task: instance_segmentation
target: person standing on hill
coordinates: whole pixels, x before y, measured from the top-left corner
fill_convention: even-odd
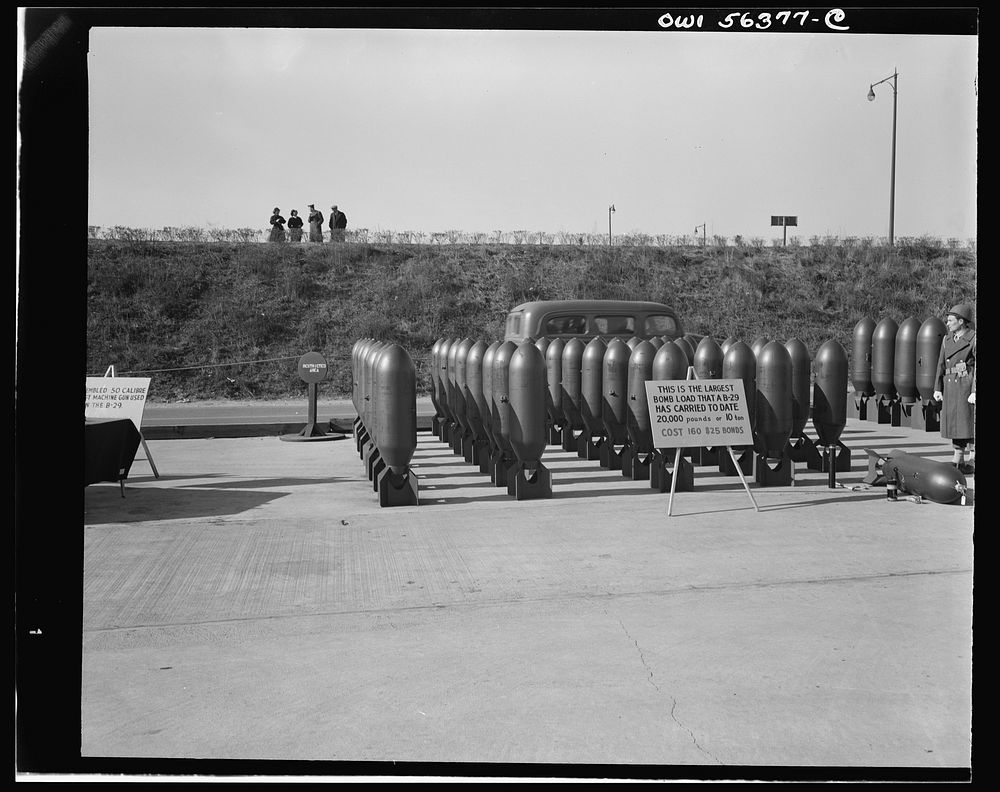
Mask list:
[[[292,209],[287,224],[289,231],[290,240],[293,242],[300,242],[302,237],[303,220],[298,214],[297,210]]]
[[[331,233],[331,241],[344,241],[347,222],[346,214],[341,212],[336,205],[331,206],[331,214],[329,222]]]
[[[275,207],[270,220],[271,229],[269,237],[269,242],[285,242],[285,237],[284,227],[286,220],[280,215],[280,208]]]
[[[975,444],[976,333],[974,329],[973,306],[964,303],[953,306],[948,313],[945,321],[947,332],[942,342],[937,369],[934,399],[942,403],[940,426],[941,436],[952,440],[953,452],[953,465],[963,473],[974,473]]]
[[[324,218],[321,212],[315,209],[315,205],[309,204],[310,212],[308,218],[310,233],[310,242],[323,242],[323,235],[322,226]]]

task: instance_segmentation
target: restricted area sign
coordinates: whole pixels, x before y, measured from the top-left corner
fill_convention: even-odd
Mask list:
[[[650,422],[654,448],[746,446],[754,444],[744,386],[742,379],[707,379],[703,380],[666,380],[645,382]]]
[[[324,357],[318,352],[308,352],[301,357],[298,363],[298,372],[301,379],[307,383],[317,383],[322,381],[327,375],[327,363]]]

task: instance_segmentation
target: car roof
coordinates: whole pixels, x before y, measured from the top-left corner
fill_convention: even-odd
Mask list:
[[[605,300],[553,300],[551,301],[534,301],[523,303],[511,309],[511,313],[516,312],[535,313],[540,311],[549,312],[568,310],[583,311],[607,310],[616,311],[667,311],[674,314],[673,308],[662,303],[645,301]]]

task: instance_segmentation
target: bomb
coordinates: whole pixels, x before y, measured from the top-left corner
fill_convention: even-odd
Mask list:
[[[482,400],[478,403],[480,415],[488,443],[488,453],[487,458],[480,461],[480,471],[492,475],[493,471],[493,462],[500,453],[500,446],[493,420],[493,364],[496,350],[500,347],[500,342],[491,342],[483,353],[482,368]]]
[[[940,430],[940,405],[933,397],[936,381],[937,365],[941,347],[947,330],[943,321],[936,317],[930,317],[923,322],[917,334],[915,362],[915,382],[921,404],[913,406],[910,415],[910,427],[935,432]]]
[[[376,474],[375,483],[381,506],[419,505],[417,478],[408,467],[417,445],[416,392],[415,366],[408,352],[398,344],[391,344],[381,348],[373,367],[375,423],[378,427],[378,450],[382,467]]]
[[[877,409],[873,412],[869,409],[867,420],[881,424],[888,423],[894,426],[900,426],[900,414],[898,394],[894,383],[895,367],[895,350],[898,325],[892,317],[885,317],[876,324],[872,337],[872,370],[871,379],[875,392],[875,405]]]
[[[483,340],[476,340],[469,349],[466,360],[466,410],[472,438],[470,448],[465,457],[467,461],[482,468],[483,458],[489,455],[489,444],[483,416],[484,404],[484,356],[488,345]]]
[[[509,363],[517,346],[511,341],[504,341],[497,348],[494,354],[492,369],[492,410],[494,433],[500,449],[493,461],[492,480],[496,487],[507,487],[507,475],[516,460],[511,442],[510,428],[509,387]]]
[[[648,341],[641,341],[631,352],[628,363],[626,399],[627,408],[626,419],[626,428],[630,442],[624,447],[622,455],[622,475],[635,480],[647,480],[649,476],[650,457],[653,451],[653,446],[645,383],[652,379],[653,361],[657,349]]]
[[[695,346],[685,337],[679,337],[672,342],[683,350],[685,354],[687,362],[687,367],[691,366],[693,362],[695,351]]]
[[[565,343],[562,355],[560,388],[561,392],[561,406],[567,421],[563,434],[563,450],[573,452],[578,451],[580,439],[585,428],[582,415],[582,356],[586,345],[578,338],[572,338]]]
[[[754,352],[755,358],[759,358],[764,347],[769,343],[770,339],[766,336],[758,336],[750,345],[753,352]]]
[[[509,470],[507,482],[508,493],[520,500],[552,496],[550,474],[540,461],[546,446],[546,384],[545,380],[546,368],[544,355],[538,347],[529,341],[524,341],[512,352],[508,365],[509,411],[509,440],[517,461]]]
[[[835,475],[837,471],[851,471],[851,451],[839,440],[847,422],[847,398],[848,364],[846,351],[842,345],[833,340],[828,340],[819,347],[814,360],[814,376],[812,407],[812,422],[818,438],[817,444],[825,448],[824,457],[818,469],[829,472],[829,484],[832,489],[836,486]]]
[[[682,380],[686,379],[689,362],[686,352],[677,344],[670,342],[665,342],[656,352],[653,361],[652,380]]]
[[[581,445],[578,452],[580,456],[589,460],[600,459],[600,446],[604,441],[603,408],[603,359],[607,346],[605,341],[599,337],[591,340],[584,348],[581,363],[581,412],[585,429],[581,437]]]
[[[812,362],[808,348],[799,338],[791,338],[785,344],[792,362],[792,427],[789,443],[788,454],[793,461],[816,465],[819,461],[819,457],[812,440],[806,436],[804,431],[810,416]]]
[[[756,467],[756,481],[763,485],[786,485],[792,482],[792,462],[786,450],[792,427],[792,409],[791,358],[785,346],[778,341],[771,341],[764,345],[757,356],[756,435],[756,448],[758,455]],[[778,460],[778,465],[772,468],[767,460]]]
[[[606,440],[600,445],[600,465],[610,470],[620,470],[622,465],[621,451],[623,446],[629,441],[626,425],[628,374],[628,365],[632,350],[625,341],[615,338],[608,343],[602,359],[602,380],[601,419]]]
[[[724,354],[719,344],[710,336],[704,336],[697,345],[692,363],[697,378],[703,380],[719,379],[722,375]],[[720,461],[720,449],[716,447],[697,447],[692,450],[692,462],[696,465],[718,465]]]
[[[737,379],[742,380],[752,432],[756,425],[756,370],[757,366],[756,357],[751,347],[743,341],[733,339],[724,354],[722,369],[722,379]],[[719,471],[725,475],[751,474],[753,469],[753,447],[734,447],[734,454],[737,458],[735,464],[728,453],[719,455]]]
[[[895,338],[893,379],[896,391],[903,405],[912,405],[920,394],[916,385],[916,344],[919,331],[922,324],[920,320],[913,316],[905,318],[899,326]]]
[[[562,434],[565,430],[568,422],[562,407],[562,357],[565,346],[564,339],[552,339],[545,352],[546,374],[546,407],[551,428],[549,442],[553,444],[559,444],[562,440]]]
[[[869,471],[864,480],[869,486],[894,482],[900,491],[926,498],[940,504],[964,504],[968,486],[966,477],[952,465],[945,462],[937,462],[895,449],[883,455],[872,449],[865,449],[869,459]]]
[[[466,337],[457,344],[453,346],[449,354],[449,366],[451,366],[451,358],[454,358],[454,371],[453,388],[455,408],[455,418],[458,428],[452,438],[452,446],[455,453],[467,458],[471,455],[472,435],[467,398],[468,393],[467,382],[467,360],[468,352],[474,343],[471,338]]]

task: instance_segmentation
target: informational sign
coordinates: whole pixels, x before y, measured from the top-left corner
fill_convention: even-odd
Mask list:
[[[771,216],[771,226],[797,226],[797,216]]]
[[[298,365],[298,370],[300,378],[307,383],[317,383],[322,381],[326,377],[328,372],[327,363],[324,357],[318,352],[310,352],[303,355],[300,359]]]
[[[650,380],[645,383],[649,415],[654,447],[662,448],[744,446],[753,445],[753,438],[743,380],[739,379]]]
[[[147,378],[103,377],[86,377],[85,419],[131,418],[137,429],[141,431],[142,417],[151,379]]]

